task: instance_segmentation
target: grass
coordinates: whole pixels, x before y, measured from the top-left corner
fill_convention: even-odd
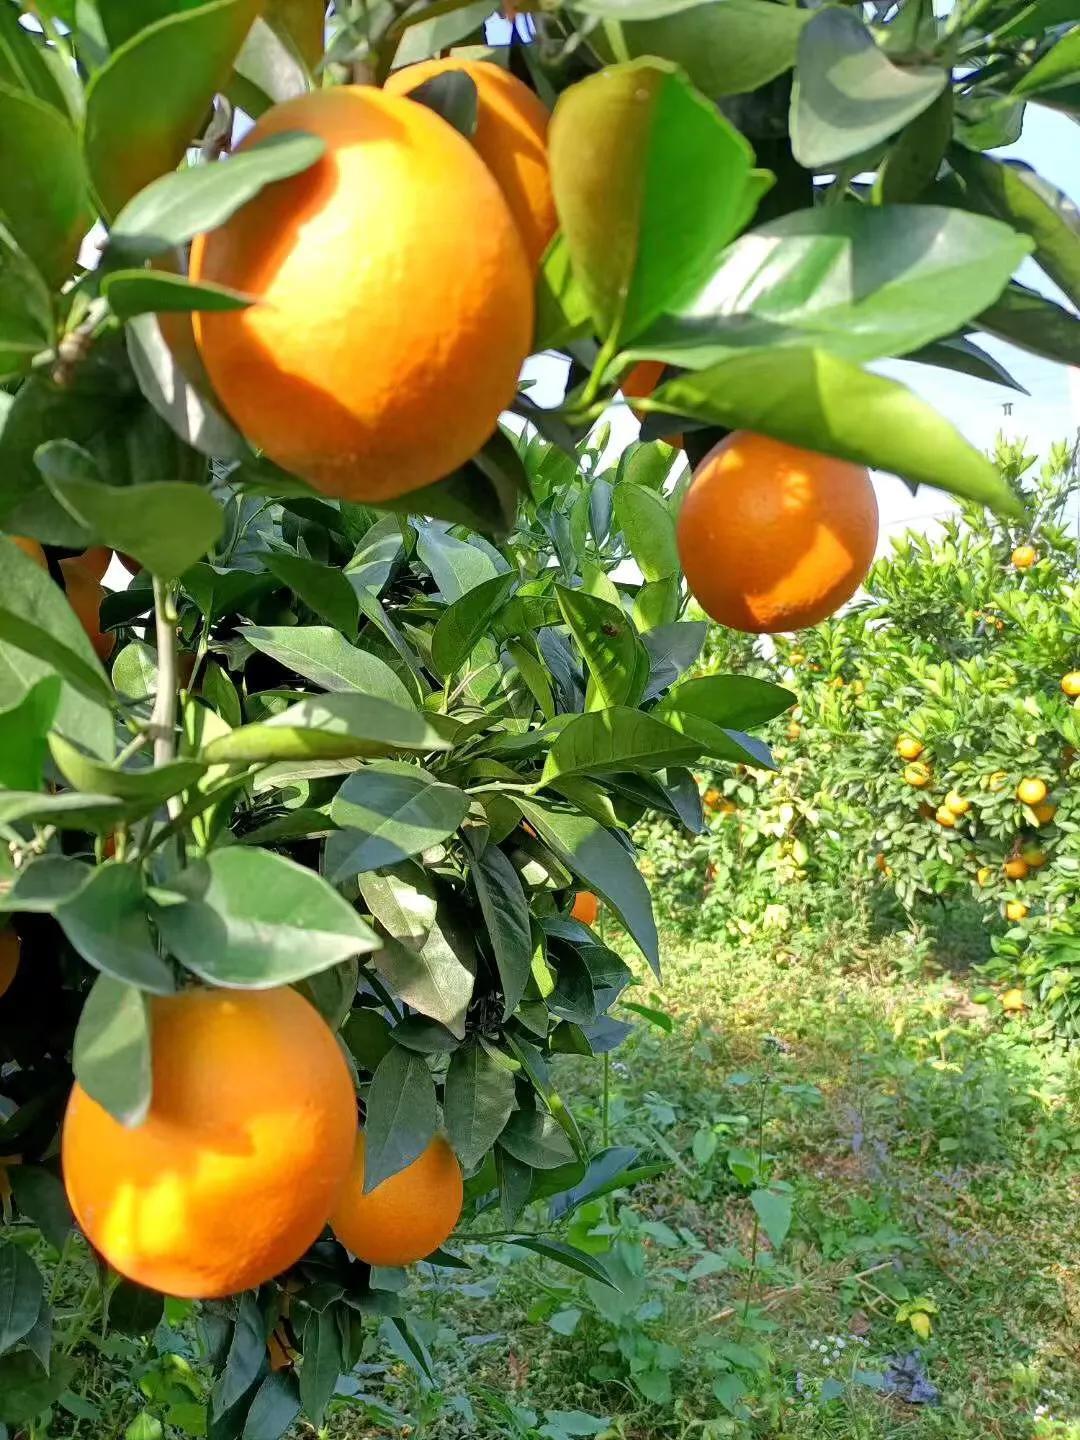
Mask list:
[[[477,1269],[464,1280],[441,1270],[421,1290],[421,1327],[438,1383],[427,1387],[407,1365],[386,1372],[382,1390],[419,1436],[604,1434],[612,1437],[825,1436],[848,1440],[1080,1436],[1080,1220],[1080,1058],[1030,1041],[1025,1021],[970,1002],[964,981],[931,961],[929,976],[902,935],[872,943],[839,925],[833,933],[807,932],[784,945],[698,946],[667,954],[664,990],[631,992],[671,1015],[670,1036],[643,1024],[612,1064],[611,1139],[669,1159],[667,1171],[618,1203],[594,1202],[577,1217],[574,1239],[607,1251],[632,1279],[630,1307],[595,1285],[503,1245],[471,1252]],[[769,1187],[792,1202],[791,1230],[775,1252],[755,1219],[741,1165],[754,1163],[759,1147]],[[938,1404],[913,1404],[875,1388],[891,1360],[905,1360],[936,1389]],[[568,1097],[595,1134],[600,1130],[593,1064],[585,1063]],[[330,1426],[334,1437],[393,1433],[349,1424],[345,1415]],[[904,1317],[904,1303],[933,1327],[924,1340]]]

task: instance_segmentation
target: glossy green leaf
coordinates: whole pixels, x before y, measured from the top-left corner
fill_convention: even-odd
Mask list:
[[[765,183],[752,171],[753,154],[744,138],[668,62],[650,59],[608,68],[563,91],[552,118],[549,146],[553,190],[576,277],[587,299],[599,336],[612,344],[632,340],[660,314],[692,297],[712,272],[724,246],[750,220]]]
[[[516,801],[523,814],[562,863],[611,906],[654,970],[659,971],[658,942],[649,891],[631,855],[615,836],[593,819],[573,812],[543,806],[533,800],[517,797]]]
[[[158,177],[175,169],[206,116],[215,94],[223,89],[234,60],[258,10],[256,0],[212,0],[208,4],[170,15],[143,29],[118,48],[92,77],[87,88],[83,143],[90,176],[106,217],[114,217],[138,191]],[[138,127],[131,126],[132,114],[141,116]]]
[[[587,297],[575,277],[565,236],[559,230],[544,254],[537,280],[536,295],[536,314],[533,350],[537,352],[550,348],[557,348],[588,333],[590,313]]]
[[[70,118],[65,90],[58,79],[44,42],[44,37],[22,26],[18,9],[10,5],[0,7],[0,82],[17,90],[21,90],[52,106],[65,118]]]
[[[675,521],[668,503],[661,495],[641,485],[625,483],[616,486],[614,493],[614,516],[646,581],[662,580],[678,573],[680,567],[675,535]]]
[[[740,675],[718,675],[693,678],[677,687],[661,700],[653,713],[684,734],[694,735],[697,721],[716,727],[734,727],[741,730],[751,729],[766,723],[797,703],[796,695],[782,687],[752,676]]]
[[[116,218],[109,235],[109,252],[130,260],[144,259],[184,244],[198,233],[218,228],[267,185],[309,169],[325,152],[325,142],[317,136],[287,131],[262,140],[220,163],[200,165],[154,180],[126,204]]]
[[[498,845],[489,843],[469,867],[469,874],[476,889],[495,960],[503,993],[503,1018],[508,1019],[518,1007],[529,981],[534,950],[528,903],[517,871]]]
[[[680,621],[656,625],[643,636],[643,642],[650,658],[650,670],[648,682],[642,698],[644,703],[654,700],[677,681],[698,659],[708,634],[708,622]]]
[[[264,556],[267,567],[307,605],[332,626],[348,638],[356,635],[360,616],[358,594],[339,568],[301,556],[272,551]]]
[[[304,699],[264,721],[244,726],[211,740],[202,753],[207,762],[255,762],[315,758],[383,757],[401,751],[431,752],[448,750],[450,745],[422,713],[370,695],[341,692]]]
[[[954,122],[954,98],[952,88],[947,86],[931,105],[906,126],[890,149],[880,169],[874,188],[874,198],[889,205],[917,200],[936,177],[946,150],[952,137]]]
[[[450,605],[469,591],[496,576],[499,572],[490,555],[478,546],[456,538],[434,524],[420,524],[417,531],[417,554],[421,562],[429,569],[442,598]]]
[[[365,1125],[364,1192],[368,1193],[380,1183],[413,1162],[424,1151],[435,1132],[437,1118],[434,1085],[426,1063],[422,1057],[399,1046],[393,1046],[378,1065],[367,1096]]]
[[[125,333],[132,370],[144,396],[180,439],[205,455],[226,459],[242,460],[250,457],[250,450],[243,438],[214,406],[187,378],[163,337],[157,318],[150,313],[135,317],[126,324]]]
[[[0,821],[12,823],[22,820],[37,824],[54,826],[58,829],[74,829],[104,831],[110,829],[124,816],[125,808],[122,802],[110,796],[64,792],[56,795],[21,791],[1,791],[0,796]]]
[[[453,676],[483,637],[490,635],[493,623],[507,600],[518,579],[516,574],[507,572],[494,577],[475,586],[451,604],[439,618],[431,637],[431,654],[438,673],[447,678]]]
[[[1054,103],[1053,92],[1065,86],[1074,87],[1080,80],[1080,27],[1075,26],[1059,38],[1025,73],[1014,87],[1012,93],[1017,96],[1028,96],[1045,99],[1047,103]]]
[[[300,1397],[305,1414],[313,1426],[321,1428],[326,1407],[336,1387],[340,1375],[349,1368],[343,1349],[341,1327],[338,1314],[333,1307],[322,1311],[311,1310],[303,1328],[301,1344],[303,1360],[299,1381]]]
[[[1002,293],[996,302],[977,317],[976,322],[978,328],[1034,354],[1067,365],[1080,366],[1080,320],[1057,303],[1013,281]]]
[[[643,692],[648,674],[648,655],[629,618],[621,608],[580,591],[557,585],[556,593],[562,616],[572,632],[588,668],[591,708],[636,704]]]
[[[11,1168],[8,1173],[13,1194],[20,1213],[36,1226],[48,1244],[58,1253],[74,1227],[74,1220],[62,1181],[50,1170],[39,1165],[21,1164]]]
[[[23,1249],[6,1242],[0,1244],[0,1354],[8,1351],[27,1335],[37,1321],[44,1298],[42,1276],[37,1267]]]
[[[791,1225],[792,1215],[792,1199],[790,1194],[768,1189],[755,1189],[750,1196],[751,1204],[774,1250],[778,1250],[786,1237]]]
[[[947,73],[941,66],[919,65],[893,66],[856,13],[831,6],[815,14],[799,37],[790,119],[791,142],[796,161],[809,170],[824,169],[867,150],[903,128],[935,101],[947,84]]]
[[[146,999],[139,990],[103,973],[96,980],[86,1000],[74,1037],[73,1066],[76,1078],[83,1089],[122,1124],[136,1127],[145,1119],[151,1101],[151,1067],[150,1018]]]
[[[258,650],[326,690],[337,692],[357,691],[407,709],[414,705],[408,690],[393,670],[376,655],[352,645],[337,631],[328,627],[251,627],[243,628],[242,637]]]
[[[515,1106],[515,1081],[511,1070],[491,1056],[477,1039],[455,1050],[450,1060],[444,1088],[444,1117],[449,1139],[464,1167],[470,1168],[479,1162],[497,1139]]]
[[[38,448],[35,459],[52,493],[68,512],[99,543],[133,556],[149,571],[165,580],[174,580],[205,554],[220,537],[224,523],[221,507],[204,488],[160,480],[134,486],[114,486],[103,483],[96,465],[88,454],[70,442],[57,439]]]
[[[0,380],[16,377],[28,371],[35,356],[51,348],[54,342],[55,325],[50,292],[41,274],[19,246],[6,226],[0,223]]]
[[[201,760],[185,758],[157,765],[145,764],[139,770],[109,766],[87,755],[57,733],[48,738],[53,759],[61,773],[75,789],[86,793],[115,796],[134,812],[147,813],[193,784],[202,777],[206,767]]]
[[[176,989],[172,968],[159,954],[149,926],[147,900],[139,866],[110,860],[94,869],[83,886],[54,912],[70,944],[92,966],[117,980],[153,993],[168,994]]]
[[[377,947],[377,939],[352,908],[317,874],[278,853],[239,846],[214,851],[194,873],[206,886],[183,904],[157,907],[155,918],[169,950],[191,971],[211,983],[257,989],[292,983]]]
[[[394,865],[446,839],[460,826],[468,810],[468,796],[455,786],[436,782],[420,768],[405,763],[366,767],[346,779],[331,804],[331,817],[342,829],[328,838],[324,865],[329,878],[336,881],[361,872]]]
[[[112,681],[118,692],[128,699],[141,700],[152,698],[156,692],[158,681],[157,651],[143,641],[133,641],[121,649],[112,662]]]
[[[16,1425],[32,1420],[50,1407],[70,1385],[77,1369],[77,1361],[62,1354],[53,1356],[48,1373],[44,1371],[37,1358],[28,1350],[21,1350],[0,1358],[0,1421]]]
[[[247,308],[255,302],[253,298],[230,288],[210,283],[194,283],[185,276],[161,271],[126,269],[109,272],[102,280],[101,291],[117,318],[123,321],[144,313],[188,313],[196,311],[227,311]]]
[[[44,763],[48,752],[47,735],[54,722],[61,693],[60,676],[46,675],[36,682],[12,705],[0,711],[0,786],[7,789],[32,791],[41,787]]]
[[[666,383],[654,396],[664,407],[714,424],[754,430],[794,444],[893,473],[913,482],[930,484],[958,496],[989,505],[1003,515],[1019,515],[1019,504],[990,461],[965,441],[957,430],[905,387],[865,371],[823,350],[783,349],[751,351],[744,356]]]
[[[84,167],[76,133],[69,119],[50,103],[0,81],[0,213],[16,242],[52,287],[58,287],[70,275],[82,238],[91,222]]]
[[[751,348],[819,346],[853,361],[903,354],[951,332],[995,300],[1031,246],[1003,223],[959,210],[933,206],[867,206],[844,204],[796,212],[747,234],[730,247],[704,291],[678,314],[661,318],[635,350],[698,370]]]
[[[548,785],[557,778],[572,775],[591,775],[637,769],[656,770],[671,765],[691,764],[701,753],[699,745],[692,739],[688,739],[652,715],[622,706],[595,711],[575,717],[561,732],[550,749],[541,782]]]
[[[545,1170],[553,1169],[574,1160],[574,1151],[563,1130],[551,1115],[538,1110],[519,1110],[512,1115],[499,1136],[499,1146],[516,1159],[534,1169]]]

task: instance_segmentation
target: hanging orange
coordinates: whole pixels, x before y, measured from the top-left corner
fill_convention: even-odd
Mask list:
[[[596,924],[599,912],[599,904],[597,896],[591,891],[580,891],[576,894],[571,911],[571,917],[588,926]]]
[[[102,585],[89,573],[83,570],[76,561],[61,561],[66,596],[99,658],[103,661],[110,657],[114,644],[114,635],[102,630],[100,618],[101,605],[107,593]]]
[[[218,1298],[263,1284],[296,1261],[319,1235],[349,1173],[356,1125],[355,1098],[349,1072],[332,1032],[313,1007],[292,988],[262,990],[193,989],[151,1000],[153,1085],[150,1111],[141,1125],[126,1129],[76,1083],[69,1102],[62,1138],[64,1179],[72,1209],[89,1240],[121,1274],[151,1289],[189,1298]]]
[[[313,92],[267,110],[240,149],[286,132],[304,131],[324,139],[326,153],[307,171],[269,186],[218,229],[194,239],[190,278],[233,286],[259,302],[244,310],[196,313],[194,324],[199,351],[220,402],[249,439],[273,460],[327,494],[354,501],[384,501],[434,482],[460,466],[488,439],[512,398],[533,330],[533,277],[520,237],[497,183],[468,142],[428,108],[371,87],[339,86]]]
[[[679,553],[689,588],[704,610],[724,626],[752,633],[775,633],[815,625],[853,596],[873,559],[878,533],[878,507],[867,469],[753,433],[738,430],[717,444],[697,467],[680,511],[677,534]]]
[[[329,1221],[336,1236],[356,1257],[374,1266],[401,1267],[429,1256],[450,1236],[459,1218],[463,1201],[462,1170],[447,1140],[437,1135],[414,1162],[363,1194],[365,1141],[362,1130],[356,1137],[354,1161],[350,1178]]]
[[[547,133],[551,114],[535,92],[502,67],[487,61],[450,58],[426,60],[392,72],[385,83],[385,91],[405,96],[429,80],[449,72],[462,71],[474,81],[477,93],[477,123],[471,142],[497,182],[517,226],[531,264],[536,268],[558,225],[551,185],[547,151]]]
[[[7,928],[0,932],[0,998],[9,990],[15,979],[20,959],[20,940],[13,930]]]

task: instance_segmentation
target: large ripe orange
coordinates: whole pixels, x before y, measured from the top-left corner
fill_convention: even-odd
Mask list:
[[[678,549],[689,588],[706,613],[726,626],[751,633],[775,633],[815,625],[853,596],[872,561],[878,534],[878,507],[868,472],[865,468],[753,433],[738,430],[719,442],[697,466],[678,519]]]
[[[501,66],[486,61],[449,58],[427,60],[393,72],[384,84],[387,92],[404,96],[429,80],[449,71],[464,71],[474,82],[477,93],[477,123],[471,142],[499,185],[521,236],[530,262],[536,268],[558,225],[551,186],[547,150],[547,133],[551,113],[533,91]]]
[[[0,932],[0,998],[9,990],[16,976],[20,958],[20,940],[13,930],[7,928]]]
[[[459,1218],[463,1201],[463,1184],[460,1166],[447,1140],[437,1135],[414,1162],[363,1194],[365,1139],[362,1131],[357,1134],[351,1176],[329,1220],[335,1235],[356,1257],[372,1265],[398,1268],[429,1256],[450,1236]]]
[[[97,579],[81,568],[77,559],[73,561],[61,561],[61,569],[64,575],[65,593],[69,603],[83,627],[99,659],[106,660],[111,653],[114,645],[114,636],[101,628],[100,609],[107,592]]]
[[[588,926],[595,925],[599,912],[599,904],[597,896],[592,891],[580,891],[576,894],[570,913],[572,918]]]
[[[649,397],[657,387],[665,367],[663,362],[645,360],[636,363],[626,374],[619,383],[619,387],[626,399],[645,398]]]
[[[356,1125],[355,1099],[349,1072],[333,1035],[315,1009],[292,988],[257,991],[193,989],[152,1001],[153,1093],[147,1120],[133,1129],[120,1125],[76,1083],[69,1102],[62,1138],[63,1177],[74,1213],[89,1240],[121,1274],[149,1288],[188,1298],[218,1298],[264,1283],[296,1261],[322,1231],[349,1171]]]
[[[326,141],[326,154],[305,172],[267,187],[220,228],[194,239],[190,278],[233,286],[261,302],[241,311],[197,313],[194,324],[197,344],[219,400],[251,442],[324,493],[355,501],[382,501],[432,483],[465,462],[488,438],[515,391],[518,373],[529,348],[533,324],[532,274],[513,219],[491,174],[467,141],[430,109],[371,87],[343,86],[320,90],[271,108],[246,137],[241,148],[287,131],[311,132]]]

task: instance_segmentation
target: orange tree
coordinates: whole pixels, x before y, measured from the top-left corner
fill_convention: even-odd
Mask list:
[[[889,354],[1002,379],[968,332],[983,328],[1059,360],[1076,359],[1077,321],[1010,278],[1028,254],[1076,299],[1077,249],[1065,201],[1031,172],[989,158],[1030,101],[1072,108],[1074,39],[1052,7],[963,4],[943,23],[910,0],[872,30],[851,10],[804,11],[756,0],[676,11],[663,0],[588,0],[539,12],[487,70],[457,63],[386,77],[481,34],[476,6],[92,0],[0,0],[0,528],[0,824],[4,826],[0,1148],[8,1159],[13,1230],[0,1249],[0,1425],[25,1426],[71,1386],[87,1325],[56,1334],[35,1257],[68,1247],[71,1212],[104,1261],[106,1310],[144,1332],[161,1312],[161,1290],[199,1301],[215,1381],[208,1408],[168,1402],[167,1423],[217,1437],[283,1434],[302,1408],[316,1424],[375,1316],[412,1344],[406,1299],[368,1260],[444,1262],[453,1225],[494,1205],[525,1248],[606,1280],[603,1261],[519,1226],[530,1202],[563,1193],[569,1206],[638,1174],[635,1155],[591,1149],[555,1084],[560,1055],[605,1055],[626,1029],[608,1014],[631,975],[574,896],[593,893],[655,968],[657,932],[627,830],[647,812],[700,823],[693,763],[772,764],[748,730],[786,708],[788,691],[755,678],[681,678],[703,641],[680,572],[725,621],[754,631],[818,618],[854,590],[876,523],[863,466],[874,465],[1020,515],[996,468],[908,390],[862,367]],[[689,522],[666,444],[635,445],[607,472],[586,437],[634,363],[662,366],[635,401],[646,422],[708,457]],[[566,398],[545,412],[517,382],[522,360],[542,350],[565,357]],[[762,562],[741,572],[742,595],[716,599],[708,558],[745,540]],[[100,588],[110,551],[134,577],[120,592]],[[725,486],[742,496],[725,526]]]

